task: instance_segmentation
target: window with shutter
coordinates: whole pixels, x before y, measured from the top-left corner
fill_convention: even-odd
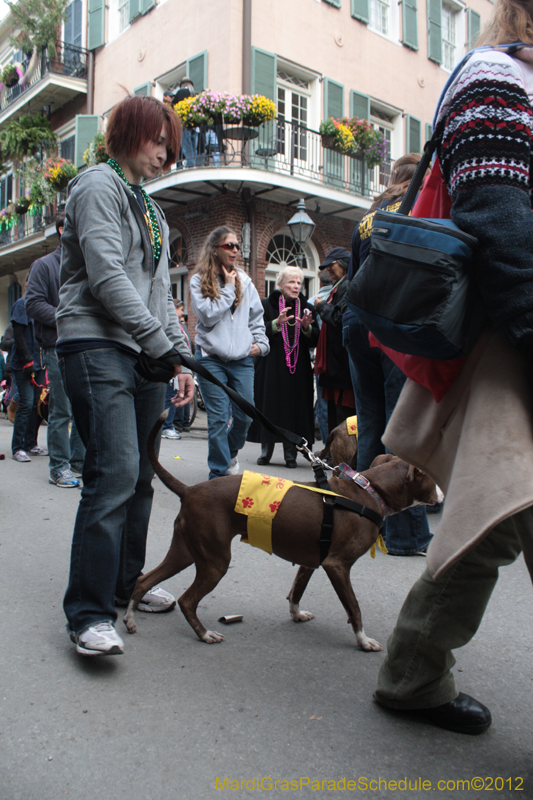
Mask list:
[[[203,52],[187,60],[187,76],[190,77],[193,83],[195,93],[199,93],[203,91],[207,88],[207,51]]]
[[[251,93],[263,95],[276,102],[277,56],[274,54],[252,47],[251,69],[252,73],[251,78]]]
[[[406,121],[406,153],[420,153],[421,149],[421,121],[407,114]]]
[[[340,8],[341,6],[341,0],[323,0],[326,2],[331,5],[336,6],[334,7]]]
[[[370,98],[366,95],[357,92],[351,89],[350,94],[350,117],[357,117],[361,119],[370,119]]]
[[[428,36],[428,58],[433,61],[440,64],[442,63],[442,9],[441,0],[427,0],[427,14]]]
[[[344,89],[342,85],[328,78],[324,78],[324,113],[326,118],[332,117],[336,118],[340,118],[344,116]],[[344,177],[344,165],[345,157],[339,153],[334,152],[330,150],[324,150],[324,177],[326,181],[335,185],[342,186]]]
[[[133,96],[151,96],[151,82],[148,82],[138,87],[133,90]]]
[[[105,18],[105,0],[88,0],[88,34],[87,49],[92,50],[105,44],[104,32]]]
[[[141,13],[144,15],[154,7],[155,7],[155,0],[141,0]]]
[[[75,125],[75,150],[74,154],[75,158],[74,162],[77,167],[84,166],[83,155],[98,130],[100,119],[99,115],[77,115]]]
[[[470,7],[467,12],[468,16],[468,45],[469,49],[473,48],[478,37],[480,32],[480,15],[472,9]]]
[[[402,5],[402,43],[411,49],[418,50],[418,32],[417,9],[417,0],[403,0]]]
[[[137,17],[141,14],[141,6],[142,0],[129,0],[129,22],[131,23]]]
[[[370,18],[369,7],[369,0],[351,0],[351,16],[365,23],[368,23]]]
[[[431,123],[426,123],[425,128],[425,137],[426,141],[430,140],[433,134],[433,127]]]

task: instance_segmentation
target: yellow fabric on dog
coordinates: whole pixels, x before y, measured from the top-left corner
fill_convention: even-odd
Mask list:
[[[242,477],[238,497],[234,508],[235,512],[247,516],[247,535],[240,536],[242,541],[272,554],[272,522],[287,491],[294,486],[322,494],[343,497],[337,493],[316,487],[307,486],[284,479],[245,470]],[[378,544],[382,552],[387,552],[380,533],[378,540]],[[375,544],[373,547],[374,556],[375,554]]]
[[[349,435],[353,435],[358,436],[358,429],[357,416],[355,415],[346,419],[347,432]]]

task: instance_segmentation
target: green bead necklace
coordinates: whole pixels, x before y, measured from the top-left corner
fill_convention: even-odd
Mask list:
[[[140,190],[145,204],[146,212],[144,216],[148,227],[152,247],[155,261],[156,265],[161,255],[162,247],[162,241],[160,229],[154,207],[149,196],[141,185]],[[135,193],[117,161],[111,157],[107,163],[126,184],[129,188],[135,198]]]

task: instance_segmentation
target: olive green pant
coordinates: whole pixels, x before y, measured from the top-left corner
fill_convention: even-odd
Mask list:
[[[452,651],[467,644],[477,631],[497,580],[499,568],[514,562],[522,550],[531,576],[533,577],[533,506],[498,524],[470,553],[448,570],[439,581],[434,581],[427,569],[411,589],[402,607],[394,630],[387,643],[387,656],[380,670],[375,698],[382,704],[394,709],[411,709],[432,708],[455,699],[458,695],[452,671],[455,661]]]

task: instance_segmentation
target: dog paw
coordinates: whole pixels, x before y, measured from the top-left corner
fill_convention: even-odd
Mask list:
[[[226,638],[221,634],[215,631],[211,631],[207,630],[205,634],[202,635],[202,640],[207,643],[217,643],[221,642]]]
[[[133,634],[137,632],[137,629],[136,624],[133,618],[128,616],[128,614],[127,613],[123,619],[123,621],[127,629],[128,633]]]
[[[294,611],[291,610],[291,616],[294,622],[303,622],[308,621],[315,618],[314,614],[310,612],[302,610]]]
[[[379,651],[383,651],[383,646],[377,641],[373,639],[367,637],[363,630],[355,636],[356,637],[358,646],[365,652]]]

